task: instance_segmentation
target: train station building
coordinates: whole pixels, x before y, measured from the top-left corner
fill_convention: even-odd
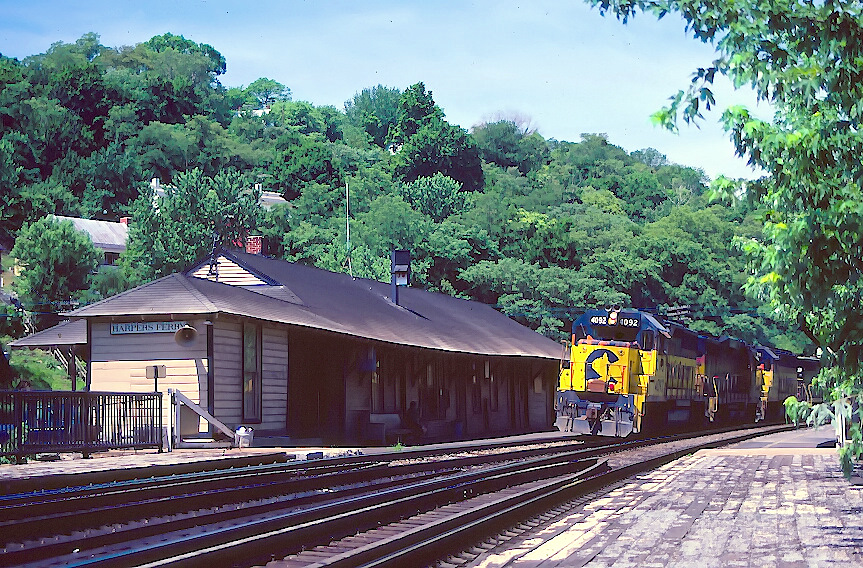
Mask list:
[[[554,421],[553,401],[562,347],[483,304],[409,287],[400,287],[243,252],[222,250],[181,273],[174,274],[69,313],[72,320],[86,321],[87,390],[118,392],[178,392],[229,428],[252,427],[256,437],[287,437],[293,442],[317,440],[327,444],[390,444],[405,435],[403,419],[408,412],[422,425],[418,443],[550,430]],[[196,432],[183,431],[183,436],[204,436],[209,427],[202,419]]]

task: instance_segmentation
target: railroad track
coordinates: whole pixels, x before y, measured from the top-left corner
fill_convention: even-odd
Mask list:
[[[720,446],[762,435],[787,430],[790,426],[770,426],[707,436],[700,441],[691,437],[654,444],[632,445],[638,451],[628,458],[616,460],[618,467],[608,468],[601,463],[577,476],[571,476],[514,486],[505,491],[455,503],[430,513],[415,516],[379,529],[266,564],[267,568],[415,566],[457,566],[476,558],[501,542],[549,521],[570,509],[570,503],[643,471],[655,468],[696,450]],[[673,446],[663,450],[655,447],[666,444]],[[644,446],[653,446],[645,456]]]
[[[604,453],[655,444],[657,440],[638,440],[591,448],[570,444],[547,444],[522,448],[476,447],[472,456],[447,457],[441,450],[425,450],[372,458],[361,456],[301,464],[275,461],[215,471],[203,471],[102,483],[95,485],[0,497],[0,536],[3,548],[0,566],[195,566],[208,563],[214,566],[246,566],[292,555],[325,543],[403,519],[424,526],[417,516],[445,514],[446,509],[479,497],[507,508],[524,499],[517,487],[536,485],[531,491],[550,492],[546,483],[561,484],[558,491],[574,483],[585,485],[602,473],[596,458]],[[398,530],[400,535],[446,533],[446,524],[432,524],[424,529]],[[357,562],[356,553],[322,551],[334,559],[347,555],[340,566]],[[496,521],[480,521],[481,513],[493,505],[486,505],[475,514],[477,530],[488,530]],[[369,547],[368,555],[386,558],[396,550]],[[451,530],[462,536],[475,534],[464,525]],[[555,497],[538,498],[535,503],[544,507]],[[531,509],[529,504],[512,509],[522,515]],[[467,522],[466,513],[458,513],[462,520],[449,519],[450,524]],[[403,540],[397,539],[388,546],[397,548]]]

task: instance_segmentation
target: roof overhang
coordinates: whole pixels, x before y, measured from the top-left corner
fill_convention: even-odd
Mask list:
[[[10,342],[9,346],[14,349],[37,348],[42,348],[62,346],[70,346],[83,345],[87,344],[87,324],[85,319],[77,319],[63,322],[55,326],[14,341]]]

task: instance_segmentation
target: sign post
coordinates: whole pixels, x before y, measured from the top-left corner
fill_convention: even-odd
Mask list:
[[[158,379],[166,377],[166,365],[152,365],[146,367],[146,378],[154,380],[154,392],[158,392]]]

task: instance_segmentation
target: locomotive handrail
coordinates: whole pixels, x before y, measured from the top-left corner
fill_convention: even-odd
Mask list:
[[[625,347],[639,347],[638,342],[631,342],[611,340],[601,340],[589,338],[578,339],[577,344],[580,345],[598,345],[602,346]]]

